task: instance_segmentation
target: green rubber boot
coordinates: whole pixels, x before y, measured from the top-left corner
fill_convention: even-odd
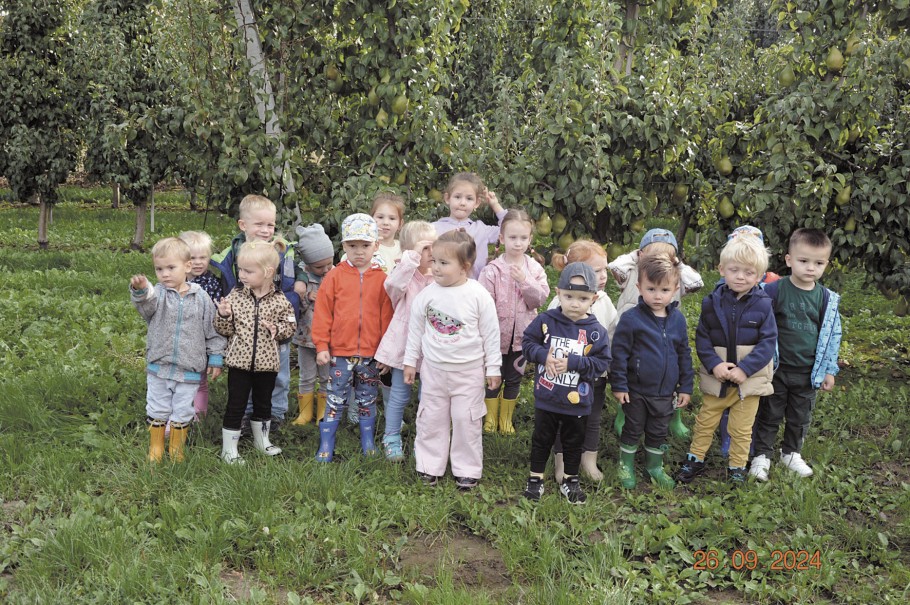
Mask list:
[[[676,409],[670,422],[669,426],[669,430],[672,435],[678,438],[688,439],[690,435],[690,430],[684,423],[681,417],[681,409]]]
[[[664,450],[646,447],[646,469],[654,484],[663,489],[673,489],[675,486],[675,481],[663,471],[663,462]]]
[[[630,446],[622,444],[620,448],[620,454],[618,470],[618,477],[623,488],[628,489],[634,489],[637,483],[634,469],[635,455],[637,451],[637,446]]]
[[[625,421],[625,416],[622,408],[622,404],[618,403],[616,404],[617,414],[614,421],[614,429],[617,435],[617,436],[621,436]]]

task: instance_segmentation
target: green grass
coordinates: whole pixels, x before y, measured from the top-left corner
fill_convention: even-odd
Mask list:
[[[518,498],[526,477],[532,413],[525,388],[514,437],[485,436],[485,475],[474,493],[458,494],[450,478],[431,490],[414,479],[413,460],[398,466],[359,457],[356,433],[342,429],[337,451],[344,461],[323,467],[312,460],[318,443],[315,427],[283,430],[274,440],[286,450],[278,460],[250,455],[247,468],[226,467],[218,461],[221,414],[226,396],[224,379],[212,384],[211,415],[193,430],[187,463],[152,467],[146,463],[147,435],[144,425],[144,324],[127,299],[128,276],[152,270],[147,254],[127,252],[134,219],[132,210],[87,209],[70,202],[56,209],[49,250],[35,251],[37,210],[25,207],[0,208],[0,517],[0,600],[5,603],[355,603],[359,602],[584,604],[591,603],[906,603],[910,591],[910,475],[907,464],[910,361],[905,344],[910,320],[891,316],[889,302],[862,287],[860,275],[847,275],[843,285],[847,364],[834,392],[821,395],[805,454],[818,471],[813,479],[800,481],[772,466],[772,481],[733,491],[722,482],[722,459],[712,449],[707,479],[665,495],[644,484],[629,493],[618,490],[614,463],[618,443],[611,431],[613,406],[605,415],[600,462],[607,478],[600,486],[588,483],[589,505],[572,508],[557,496],[551,480],[539,505]],[[202,214],[166,209],[149,241],[202,225]],[[820,551],[820,570],[771,570],[777,550]],[[230,220],[210,213],[208,227],[219,247],[226,244],[235,227]],[[728,568],[698,571],[692,567],[698,550],[715,550]],[[758,565],[754,570],[729,569],[734,551],[755,551]],[[689,443],[672,439],[668,458],[675,467]],[[688,297],[683,308],[694,330],[699,297]],[[713,284],[717,274],[705,273],[705,284]],[[413,428],[413,405],[405,418]]]

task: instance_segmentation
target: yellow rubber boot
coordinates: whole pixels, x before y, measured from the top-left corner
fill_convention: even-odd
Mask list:
[[[318,425],[323,419],[325,415],[326,407],[326,393],[316,393],[316,421]]]
[[[171,428],[169,436],[169,455],[172,462],[177,463],[183,462],[185,458],[185,444],[187,439],[189,427],[188,424],[171,423]]]
[[[313,415],[314,393],[310,392],[308,393],[299,393],[297,396],[299,411],[298,416],[293,420],[291,424],[297,426],[302,426],[311,423],[313,419]]]
[[[148,457],[150,462],[158,463],[163,459],[165,448],[165,431],[167,420],[155,420],[149,419],[150,443]]]
[[[485,398],[485,403],[487,412],[484,420],[483,431],[486,433],[495,433],[497,430],[497,426],[499,417],[500,403],[500,397],[494,398]]]
[[[517,399],[507,399],[503,398],[501,401],[499,420],[499,429],[500,433],[510,435],[515,433],[515,430],[512,421],[515,408],[517,403]]]

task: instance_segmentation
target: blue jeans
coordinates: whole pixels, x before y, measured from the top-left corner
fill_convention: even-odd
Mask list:
[[[352,390],[360,418],[372,418],[376,416],[376,401],[378,396],[380,383],[379,374],[375,360],[370,357],[332,357],[329,368],[329,382],[327,386],[326,416],[324,420],[333,421],[342,417],[348,406],[349,396]]]
[[[391,379],[390,395],[385,404],[385,425],[384,436],[400,435],[404,410],[410,401],[411,393],[411,386],[404,382],[403,370],[395,368],[391,368]]]
[[[290,350],[291,346],[290,341],[279,343],[279,360],[280,364],[274,388],[272,392],[271,411],[271,416],[283,420],[287,414],[289,406],[288,399],[290,384]],[[250,398],[247,405],[244,415],[248,417],[252,415],[253,409],[252,398]]]

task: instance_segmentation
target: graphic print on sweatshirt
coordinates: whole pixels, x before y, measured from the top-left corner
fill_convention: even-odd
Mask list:
[[[446,336],[454,336],[459,334],[462,330],[464,326],[463,322],[429,305],[426,311],[427,320],[438,334]]]
[[[576,339],[559,336],[549,336],[547,324],[540,324],[544,334],[544,344],[549,344],[549,355],[556,359],[566,359],[570,354],[580,356],[586,355],[591,349],[592,345],[588,344],[586,330],[580,328]],[[567,394],[569,402],[575,404],[580,401],[580,396],[585,396],[590,386],[586,383],[580,383],[580,375],[576,372],[567,372],[553,376],[546,372],[545,365],[538,364],[539,386],[552,391],[554,387],[559,386],[578,389]]]

